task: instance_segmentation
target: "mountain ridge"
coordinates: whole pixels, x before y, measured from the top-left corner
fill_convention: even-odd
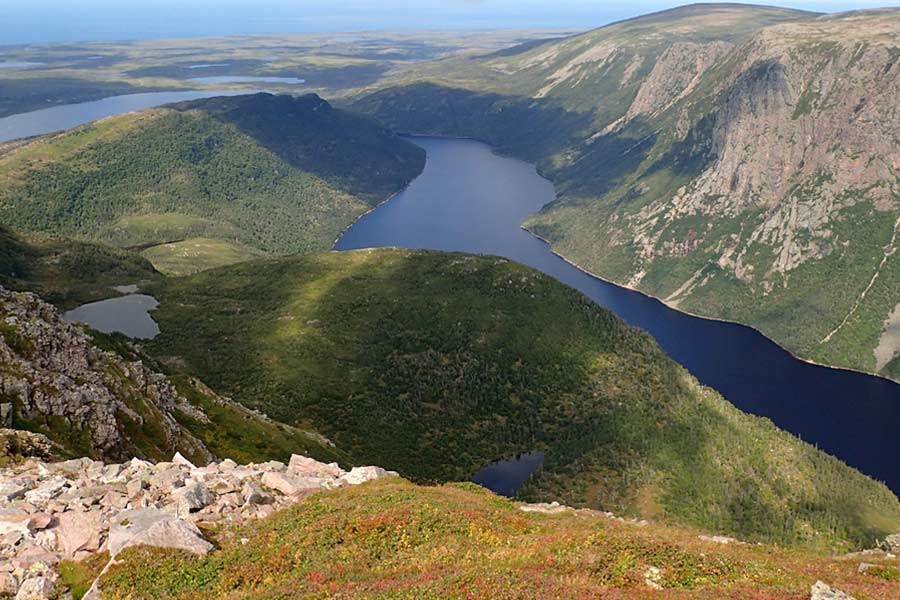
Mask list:
[[[615,27],[582,34],[583,48],[569,39],[511,57],[429,67],[359,99],[354,107],[377,116],[398,130],[475,135],[508,153],[537,162],[540,172],[555,182],[559,198],[524,224],[552,245],[557,253],[600,277],[644,291],[690,313],[748,324],[808,361],[892,376],[897,345],[889,296],[896,287],[893,260],[878,269],[882,257],[890,257],[898,155],[891,87],[896,85],[900,11],[887,9],[787,20],[760,28],[754,19],[746,20],[739,40],[705,28],[706,35],[679,38],[676,30],[651,31],[642,38],[623,36]],[[528,117],[544,143],[538,146],[514,124]],[[815,86],[843,87],[829,96]],[[769,170],[765,156],[779,162]],[[416,77],[424,82],[404,85]]]
[[[192,262],[201,268],[256,256],[328,249],[338,233],[372,205],[400,190],[422,170],[424,151],[390,132],[369,118],[333,108],[318,96],[278,96],[261,94],[200,100],[111,117],[72,130],[11,145],[0,158],[0,222],[22,233],[41,233],[67,236],[124,247],[161,247],[148,254],[162,270],[185,271],[181,253],[196,254]],[[217,244],[201,243],[212,238]]]

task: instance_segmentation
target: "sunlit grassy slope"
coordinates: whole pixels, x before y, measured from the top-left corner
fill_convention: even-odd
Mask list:
[[[239,243],[207,238],[192,238],[181,241],[163,244],[149,248],[141,253],[160,271],[168,275],[185,275],[212,268],[223,266],[254,259],[263,255],[261,252]]]
[[[861,599],[890,600],[900,596],[900,583],[888,580],[897,574],[896,559],[865,574],[857,574],[858,560],[843,560],[797,551],[786,551],[760,545],[723,545],[699,539],[698,532],[651,524],[639,525],[588,513],[524,514],[512,504],[470,484],[425,488],[397,480],[373,482],[359,487],[318,494],[262,522],[218,533],[219,548],[202,560],[168,550],[128,549],[101,582],[105,598],[112,600],[175,599],[209,599],[254,600],[290,598],[393,599],[616,599],[806,599],[811,585],[820,579]],[[664,590],[650,589],[648,572],[653,582]]]
[[[164,282],[148,288],[162,303],[154,315],[163,332],[147,346],[150,353],[200,377],[217,391],[289,423],[302,419],[329,437],[355,461],[381,465],[421,481],[465,480],[489,460],[539,448],[547,453],[544,469],[523,491],[524,498],[558,500],[631,514],[650,515],[749,538],[820,546],[861,545],[900,528],[900,503],[886,488],[760,419],[748,416],[696,381],[663,353],[650,336],[628,326],[575,291],[542,274],[500,258],[401,250],[373,250],[256,261]]]
[[[36,292],[48,301],[66,307],[105,298],[115,294],[111,287],[152,280],[160,276],[148,261],[135,253],[98,244],[42,235],[25,236],[14,233],[0,225],[0,284],[12,290]]]

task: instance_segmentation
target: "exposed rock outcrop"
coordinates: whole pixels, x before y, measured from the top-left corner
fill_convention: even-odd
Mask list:
[[[828,21],[778,26],[762,30],[730,57],[734,65],[713,90],[689,99],[692,104],[710,103],[714,109],[695,122],[688,150],[703,166],[700,174],[673,197],[663,197],[631,218],[644,264],[667,253],[665,228],[660,225],[699,215],[712,219],[735,218],[746,211],[765,210],[763,218],[751,221],[735,242],[741,250],[722,257],[718,264],[744,280],[760,283],[773,274],[785,274],[808,261],[823,258],[845,241],[834,237],[833,226],[841,210],[866,200],[885,212],[896,206],[900,191],[900,149],[896,130],[900,118],[900,65],[895,44],[900,44],[900,20],[893,14],[894,29],[886,39],[857,39],[843,22]],[[762,270],[748,268],[748,252],[754,244],[772,248],[772,261]],[[822,44],[812,43],[818,35]]]
[[[897,304],[891,295],[900,280],[895,243],[900,226],[900,14],[895,8],[799,18],[759,28],[742,38],[704,37],[705,42],[679,40],[662,44],[634,97],[617,97],[616,111],[603,102],[595,102],[596,128],[583,139],[579,132],[565,151],[545,158],[543,166],[562,192],[559,200],[529,221],[528,226],[554,244],[557,250],[589,271],[653,294],[687,311],[751,324],[799,355],[819,362],[897,376],[900,371],[900,343],[896,334]],[[839,291],[826,285],[838,273],[847,273]]]
[[[658,59],[650,73],[643,82],[625,117],[628,121],[640,115],[654,116],[667,109],[694,90],[704,73],[720,58],[729,52],[734,47],[730,42],[716,41],[708,43],[677,42],[668,47]]]
[[[107,550],[112,560],[127,547],[145,545],[178,549],[202,555],[213,549],[197,525],[205,528],[224,523],[239,523],[271,514],[315,492],[397,475],[376,467],[361,467],[345,473],[338,465],[320,463],[307,457],[293,456],[288,466],[276,461],[259,464],[239,465],[229,459],[198,468],[178,455],[170,462],[151,463],[137,458],[122,464],[106,464],[85,458],[52,464],[31,458],[17,467],[0,469],[0,597],[13,595],[17,598],[48,597],[57,589],[57,567],[61,560],[81,560]],[[88,598],[100,598],[96,585]]]
[[[823,582],[819,581],[812,586],[810,600],[854,600],[853,597],[839,590],[832,588]]]
[[[50,460],[60,449],[48,438],[44,435],[36,433],[11,429],[0,428],[0,466],[4,466],[4,462],[17,462],[25,458],[31,457]]]
[[[201,462],[207,462],[213,458],[203,444],[178,424],[173,415],[176,409],[203,421],[206,417],[183,398],[165,376],[152,371],[139,361],[129,362],[112,353],[98,349],[88,335],[77,326],[64,322],[56,309],[30,293],[15,293],[0,287],[0,415],[5,420],[0,426],[23,428],[42,431],[73,454],[87,453],[99,458],[119,459],[152,455],[158,458],[179,450]]]

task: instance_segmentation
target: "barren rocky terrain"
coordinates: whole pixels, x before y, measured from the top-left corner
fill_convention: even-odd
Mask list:
[[[122,464],[109,464],[85,458],[53,463],[28,458],[23,464],[0,470],[0,598],[13,596],[18,600],[50,599],[70,591],[59,575],[60,561],[83,562],[98,557],[113,564],[122,550],[139,545],[175,549],[203,556],[213,548],[201,531],[215,525],[244,523],[248,520],[268,516],[317,490],[357,484],[392,474],[376,467],[357,467],[346,473],[336,463],[324,464],[303,456],[293,456],[288,465],[275,461],[259,464],[239,465],[230,459],[197,467],[178,452],[171,461],[153,464],[136,458]],[[83,598],[98,599],[103,596],[95,584]]]

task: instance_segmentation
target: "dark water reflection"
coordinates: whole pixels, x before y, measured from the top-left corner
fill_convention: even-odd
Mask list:
[[[473,476],[472,481],[489,489],[497,494],[508,497],[513,497],[517,491],[543,463],[545,453],[538,451],[519,455],[510,459],[497,461],[490,463]]]

